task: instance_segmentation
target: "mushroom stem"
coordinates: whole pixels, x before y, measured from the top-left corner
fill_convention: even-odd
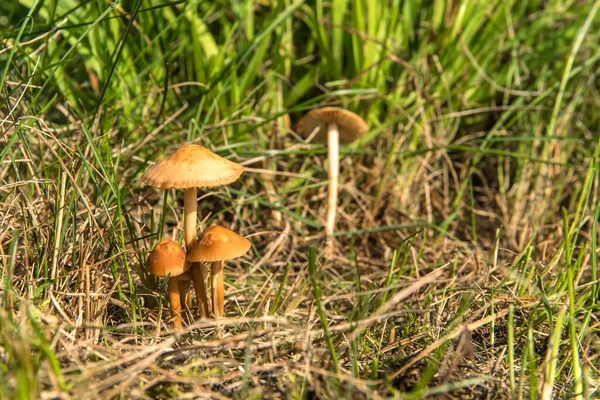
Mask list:
[[[209,309],[207,291],[203,271],[203,270],[207,268],[203,266],[202,263],[194,262],[191,267],[192,273],[192,278],[196,292],[199,304],[202,319],[203,318],[207,318],[209,315]]]
[[[211,277],[212,299],[212,310],[215,317],[217,319],[224,316],[224,290],[223,267],[223,261],[211,262]]]
[[[184,207],[184,224],[185,240],[187,251],[188,253],[196,241],[196,232],[197,210],[197,188],[190,188],[185,190]]]
[[[169,302],[171,313],[171,317],[175,330],[182,330],[181,305],[181,300],[179,288],[179,280],[175,277],[169,277],[167,289],[168,290]]]
[[[335,228],[335,224],[337,207],[339,176],[339,132],[338,125],[334,123],[330,123],[328,126],[328,173],[329,177],[328,198],[328,209],[326,227],[327,240],[332,241]]]
[[[192,304],[191,297],[189,294],[189,290],[191,285],[191,281],[188,279],[189,280],[178,279],[178,282],[181,300],[184,306],[188,310],[192,308]]]
[[[197,203],[197,188],[190,188],[185,190],[184,207],[184,227],[186,248],[188,253],[196,242]],[[194,263],[191,268],[192,270],[192,278],[196,292],[202,317],[204,318],[208,317],[208,302],[206,285],[203,276],[207,274],[202,270],[206,267],[198,263]]]

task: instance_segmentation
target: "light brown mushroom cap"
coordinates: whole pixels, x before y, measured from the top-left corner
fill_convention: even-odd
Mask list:
[[[206,229],[201,235],[197,242],[188,255],[187,260],[191,262],[210,262],[230,260],[238,257],[244,254],[250,249],[251,245],[250,241],[234,232],[222,226],[215,225]]]
[[[186,253],[176,242],[169,240],[164,240],[156,244],[156,245],[148,257],[146,265],[149,274],[160,277],[165,277],[170,274],[171,277],[179,276],[187,271],[190,267],[190,263],[186,262]]]
[[[148,169],[141,178],[145,184],[161,189],[212,188],[230,184],[237,180],[244,170],[243,166],[228,160],[199,145],[186,144],[169,156]]]
[[[305,138],[309,137],[316,129],[320,129],[315,136],[315,140],[327,141],[327,125],[331,123],[337,123],[339,131],[339,141],[342,143],[350,143],[361,137],[367,132],[368,128],[365,122],[361,117],[354,113],[338,107],[323,107],[325,108],[313,109],[307,114],[297,123],[297,132]]]

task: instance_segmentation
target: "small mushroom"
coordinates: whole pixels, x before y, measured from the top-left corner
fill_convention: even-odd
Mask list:
[[[169,156],[148,169],[141,178],[144,183],[159,189],[185,189],[184,206],[184,226],[186,247],[188,251],[193,247],[196,241],[197,201],[197,188],[214,188],[230,184],[237,180],[244,170],[243,166],[230,161],[215,154],[202,146],[190,144],[186,144]],[[198,299],[202,316],[207,317],[209,312],[205,281],[204,280],[208,272],[203,266],[193,265],[192,270],[192,276]],[[185,291],[185,282],[181,289]]]
[[[329,177],[328,198],[328,210],[326,224],[326,234],[330,245],[333,241],[333,236],[335,228],[339,179],[339,143],[350,143],[361,137],[367,132],[368,128],[365,122],[361,117],[354,113],[337,107],[325,107],[318,109],[314,109],[307,114],[298,122],[297,129],[299,134],[306,138],[314,135],[315,140],[326,140],[328,149],[328,173]]]
[[[186,253],[176,242],[169,240],[163,240],[157,244],[149,255],[146,264],[147,272],[158,277],[169,277],[167,288],[172,321],[176,330],[182,329],[181,308],[181,299],[179,285],[180,281],[185,280],[186,271],[190,268],[190,264],[186,260]]]
[[[206,229],[201,235],[198,241],[188,255],[187,260],[191,262],[211,262],[211,268],[212,309],[214,316],[218,319],[224,315],[224,292],[223,269],[223,261],[230,260],[239,257],[247,252],[250,248],[251,244],[247,239],[228,229],[218,225],[214,225]]]

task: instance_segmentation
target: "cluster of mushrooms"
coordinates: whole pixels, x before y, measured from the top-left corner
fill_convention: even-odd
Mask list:
[[[142,177],[143,182],[153,187],[161,189],[185,189],[184,206],[184,218],[185,250],[176,242],[169,240],[163,240],[157,243],[147,260],[147,271],[152,275],[160,277],[170,276],[167,288],[172,319],[175,329],[182,328],[181,307],[183,302],[188,308],[191,302],[188,296],[190,282],[193,282],[199,304],[201,316],[205,318],[211,316],[218,318],[224,315],[224,295],[223,262],[244,255],[250,248],[250,242],[236,233],[222,226],[214,225],[203,231],[198,240],[196,236],[197,208],[197,188],[214,188],[230,184],[237,180],[244,170],[242,166],[221,157],[200,145],[188,144],[181,147],[168,157],[147,170]],[[211,285],[211,308],[208,299],[206,281],[209,271],[205,263],[210,263]]]
[[[167,286],[172,324],[177,331],[182,328],[182,303],[189,309],[191,305],[189,290],[192,282],[196,293],[202,318],[219,318],[224,316],[224,279],[223,262],[242,256],[250,249],[251,244],[247,239],[224,227],[217,225],[210,226],[197,238],[196,234],[197,212],[197,190],[215,188],[231,184],[237,180],[244,170],[242,166],[219,156],[199,145],[186,144],[165,159],[148,169],[142,176],[142,182],[158,189],[185,189],[184,206],[185,249],[172,240],[159,241],[147,258],[146,268],[148,273],[158,277],[169,277]],[[367,126],[361,117],[349,111],[335,107],[327,107],[312,110],[298,122],[297,132],[306,139],[326,140],[328,145],[328,208],[325,230],[329,249],[333,242],[337,205],[339,174],[339,143],[349,143],[366,134]],[[210,302],[206,284],[210,271]],[[210,263],[210,268],[204,263]]]

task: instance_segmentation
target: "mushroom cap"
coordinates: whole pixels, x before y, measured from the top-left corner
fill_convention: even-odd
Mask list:
[[[318,127],[319,131],[315,137],[316,140],[327,141],[327,125],[331,123],[337,123],[339,131],[339,139],[341,143],[350,143],[361,137],[367,132],[368,128],[365,121],[358,115],[350,111],[336,107],[325,107],[323,108],[313,109],[300,120],[297,125],[297,132],[305,138],[309,137]]]
[[[206,229],[200,236],[197,242],[188,254],[187,260],[193,262],[211,262],[228,260],[236,258],[244,254],[250,249],[251,245],[250,241],[236,233],[222,226],[215,225]]]
[[[190,265],[186,260],[186,254],[180,245],[173,241],[169,240],[163,240],[156,244],[156,245],[148,257],[146,265],[147,272],[154,276],[165,277],[170,274],[171,277],[179,276],[184,273],[189,269]]]
[[[145,184],[161,189],[212,188],[230,184],[237,180],[244,170],[243,166],[228,160],[199,145],[186,144],[169,156],[148,169],[141,178]]]

